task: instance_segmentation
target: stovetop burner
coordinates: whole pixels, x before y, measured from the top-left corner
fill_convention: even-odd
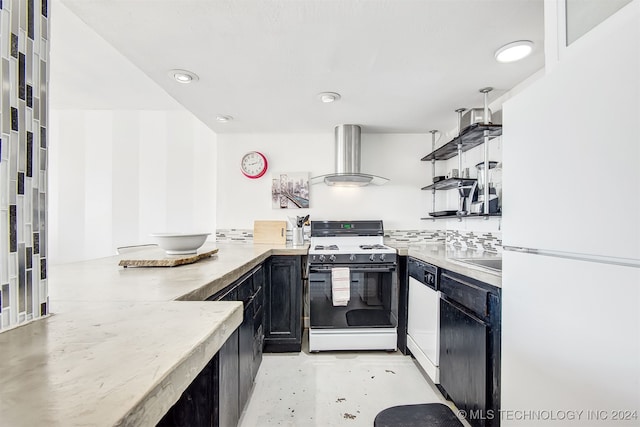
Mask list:
[[[386,249],[386,246],[385,246],[381,244],[373,244],[371,245],[359,245],[360,249],[367,250],[382,249]]]
[[[311,238],[308,261],[309,265],[329,265],[358,266],[369,265],[377,267],[395,266],[397,262],[397,251],[393,248],[384,245],[384,237],[382,221],[311,221]]]
[[[339,250],[338,246],[334,244],[332,245],[316,245],[314,248],[314,250]]]

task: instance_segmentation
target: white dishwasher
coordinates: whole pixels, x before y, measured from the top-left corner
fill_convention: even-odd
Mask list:
[[[438,289],[439,274],[438,267],[410,257],[408,263],[409,278],[408,305],[407,346],[418,363],[435,384],[439,384],[439,337],[440,315],[440,293]]]

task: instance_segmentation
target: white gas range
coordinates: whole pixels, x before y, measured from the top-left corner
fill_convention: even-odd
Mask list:
[[[340,350],[395,350],[397,346],[397,322],[398,298],[397,275],[397,251],[383,243],[384,235],[382,220],[370,221],[312,221],[310,246],[308,259],[309,279],[309,300],[310,314],[309,347],[311,351]],[[336,300],[336,292],[341,292],[342,299]],[[343,275],[338,289],[338,274]]]

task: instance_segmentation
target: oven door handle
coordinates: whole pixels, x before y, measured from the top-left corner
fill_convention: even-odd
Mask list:
[[[344,266],[350,268],[351,271],[356,272],[362,272],[379,273],[392,272],[396,270],[396,266],[382,267],[352,267]],[[309,270],[310,273],[328,273],[332,271],[332,267],[310,267]]]

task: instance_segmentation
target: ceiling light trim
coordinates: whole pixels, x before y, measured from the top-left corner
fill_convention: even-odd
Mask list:
[[[531,40],[519,40],[507,44],[501,47],[495,52],[494,57],[498,62],[505,63],[515,62],[525,58],[533,52],[534,44]]]
[[[339,93],[333,92],[322,92],[317,95],[319,100],[323,103],[330,103],[338,101],[341,99],[341,95]]]
[[[233,117],[228,115],[217,115],[216,117],[216,121],[220,123],[227,123],[233,120]]]
[[[187,84],[199,81],[199,76],[196,74],[190,71],[182,69],[174,69],[169,71],[169,76],[179,83],[183,84]]]

